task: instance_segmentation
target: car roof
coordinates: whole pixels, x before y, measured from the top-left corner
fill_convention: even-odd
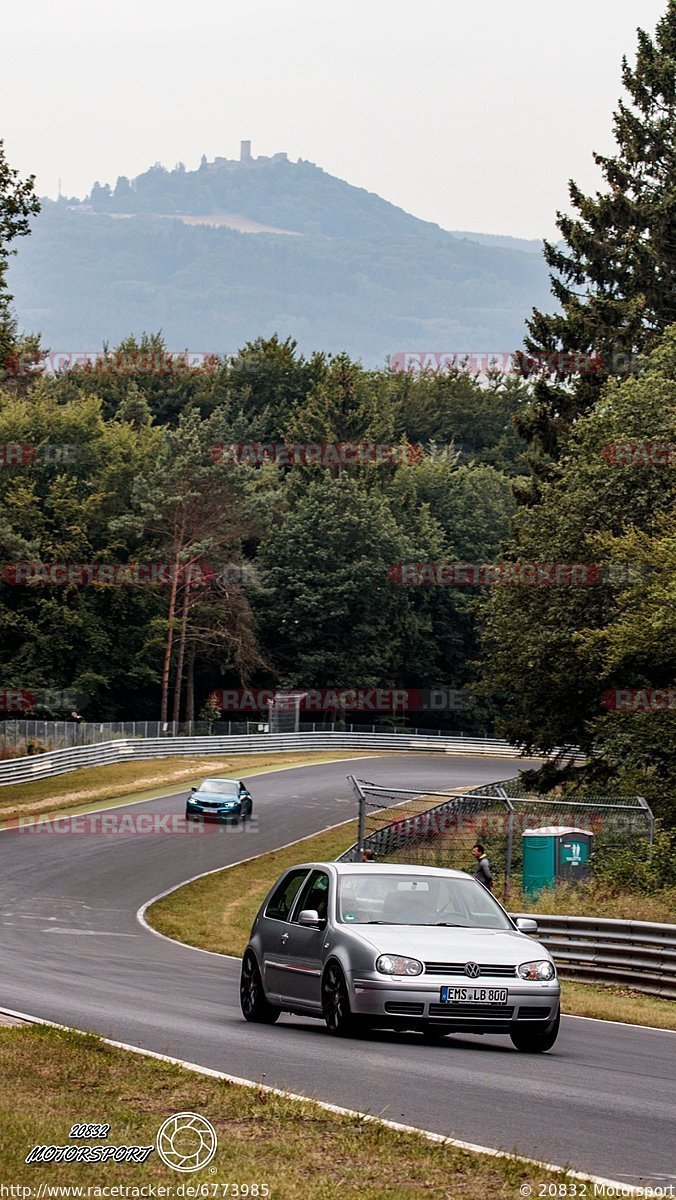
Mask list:
[[[204,783],[217,783],[219,784],[224,783],[235,784],[239,784],[240,780],[235,778],[213,777],[208,777],[199,782]]]
[[[451,877],[463,879],[474,879],[468,873],[453,869],[393,862],[389,863],[360,862],[356,863],[337,861],[298,863],[294,869],[303,868],[325,869],[330,868],[339,875],[358,873],[371,874],[376,873],[386,875],[398,875]]]

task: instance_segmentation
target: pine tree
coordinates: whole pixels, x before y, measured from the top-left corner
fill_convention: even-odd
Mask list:
[[[18,171],[10,167],[4,152],[4,143],[0,139],[0,380],[6,371],[12,372],[11,357],[17,353],[17,329],[11,306],[12,297],[7,290],[6,278],[9,256],[16,251],[9,248],[9,244],[14,238],[27,235],[30,231],[29,217],[39,212],[40,204],[34,193],[34,176],[30,176],[25,180],[20,180]]]
[[[517,417],[517,427],[535,452],[534,469],[547,474],[547,457],[558,458],[568,430],[577,416],[589,410],[609,376],[625,376],[635,370],[637,355],[650,349],[676,317],[676,0],[669,0],[666,14],[658,23],[654,40],[639,28],[637,59],[633,69],[624,57],[621,76],[630,100],[621,100],[613,119],[617,153],[610,157],[593,154],[607,185],[604,191],[586,197],[572,180],[568,191],[576,217],[557,213],[557,224],[565,246],[545,242],[545,258],[551,270],[551,287],[562,311],[554,315],[532,310],[524,351],[518,355],[519,371],[533,381],[533,400]]]

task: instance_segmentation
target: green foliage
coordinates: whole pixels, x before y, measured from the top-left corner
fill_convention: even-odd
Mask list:
[[[594,878],[606,885],[644,895],[652,895],[666,888],[676,887],[676,838],[673,831],[657,828],[652,847],[647,840],[638,839],[630,846],[608,848],[603,852],[595,847],[593,862]]]
[[[615,156],[593,155],[605,178],[605,191],[586,197],[572,180],[568,187],[575,216],[557,214],[563,245],[545,244],[545,257],[551,270],[552,291],[561,311],[549,316],[534,308],[521,369],[537,379],[532,402],[520,418],[520,429],[536,449],[558,458],[572,421],[594,403],[606,378],[631,373],[636,353],[652,348],[666,328],[676,320],[676,198],[673,187],[676,168],[676,0],[668,0],[666,13],[657,26],[654,40],[640,29],[635,67],[623,59],[622,78],[627,95],[614,114]],[[595,369],[583,368],[581,373],[565,359],[579,354],[595,361]],[[559,369],[541,371],[540,358],[560,352]]]
[[[0,384],[7,373],[12,373],[13,360],[17,354],[17,328],[11,307],[12,298],[7,287],[7,272],[9,257],[17,252],[10,245],[15,238],[26,236],[30,231],[30,217],[40,212],[40,204],[34,193],[34,175],[22,181],[17,171],[9,166],[4,149],[4,143],[0,139]]]
[[[495,587],[489,599],[485,637],[484,688],[501,697],[503,733],[531,747],[550,749],[570,743],[601,750],[608,771],[654,802],[659,812],[674,814],[674,712],[626,712],[604,709],[604,694],[619,689],[672,687],[676,664],[674,630],[674,510],[676,498],[675,472],[662,464],[612,465],[612,445],[644,443],[673,444],[676,440],[676,325],[646,360],[640,375],[621,384],[610,381],[594,411],[578,422],[557,478],[543,487],[540,504],[517,513],[508,557],[521,562],[596,563],[605,574],[594,586]]]

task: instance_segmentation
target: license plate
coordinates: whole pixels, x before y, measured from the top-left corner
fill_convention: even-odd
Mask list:
[[[446,1004],[451,1004],[455,1002],[493,1004],[506,1004],[508,999],[508,988],[490,988],[442,986],[440,990],[440,1002]]]

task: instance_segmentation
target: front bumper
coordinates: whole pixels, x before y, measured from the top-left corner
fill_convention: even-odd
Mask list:
[[[186,818],[191,817],[198,818],[203,821],[226,822],[238,822],[242,817],[241,807],[234,809],[224,810],[203,808],[187,802],[186,805]]]
[[[433,1025],[449,1031],[508,1033],[516,1027],[548,1031],[555,1021],[560,1003],[560,987],[558,981],[528,983],[524,981],[482,978],[479,985],[488,988],[506,987],[508,994],[506,1004],[441,1003],[440,996],[441,987],[449,982],[447,978],[424,976],[409,980],[376,979],[354,976],[350,983],[350,1002],[352,1011],[382,1025],[409,1028]]]

